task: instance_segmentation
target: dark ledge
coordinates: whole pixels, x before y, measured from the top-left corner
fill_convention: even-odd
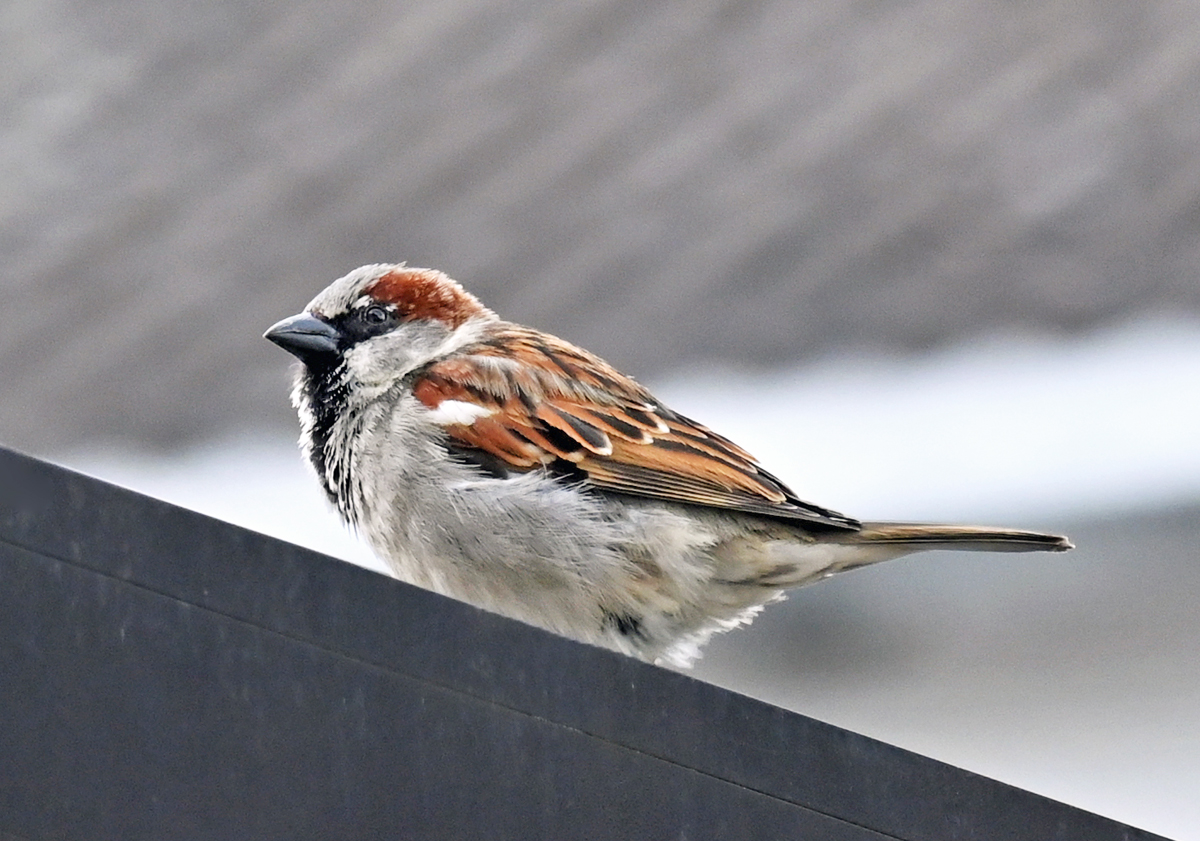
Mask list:
[[[1008,839],[1101,841],[1155,836],[681,675],[549,635],[359,568],[6,450],[0,450],[0,838],[13,839],[546,839]]]

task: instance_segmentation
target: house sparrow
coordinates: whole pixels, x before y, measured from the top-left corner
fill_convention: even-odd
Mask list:
[[[264,336],[301,359],[292,397],[302,424],[301,446],[338,513],[403,580],[561,634],[655,662],[689,665],[712,634],[744,624],[787,591],[851,569],[922,550],[1061,551],[1072,547],[1065,537],[1002,528],[863,522],[803,501],[739,446],[665,406],[645,389],[598,357],[557,337],[502,320],[439,270],[382,264],[359,267],[323,290],[302,313],[272,326]]]

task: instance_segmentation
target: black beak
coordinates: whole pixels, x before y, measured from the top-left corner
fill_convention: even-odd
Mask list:
[[[304,362],[316,357],[337,355],[341,333],[330,324],[306,312],[282,320],[264,332],[264,337],[296,356]]]

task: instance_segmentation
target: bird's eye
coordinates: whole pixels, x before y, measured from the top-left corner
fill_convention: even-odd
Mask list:
[[[363,310],[362,319],[366,324],[377,325],[387,322],[390,316],[389,312],[386,307],[379,305],[372,305]]]

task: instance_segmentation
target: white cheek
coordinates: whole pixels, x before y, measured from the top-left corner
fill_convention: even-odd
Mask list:
[[[384,391],[421,361],[413,358],[412,348],[402,341],[402,337],[389,335],[360,343],[345,352],[344,361],[350,381],[357,384],[356,398],[365,400],[372,399]]]
[[[479,418],[493,414],[494,410],[469,402],[453,400],[443,400],[436,408],[430,411],[427,417],[431,422],[441,425],[469,425]]]
[[[375,366],[374,355],[369,350],[365,343],[361,343],[346,350],[343,357],[343,361],[347,370],[356,376],[360,380],[363,374]]]

